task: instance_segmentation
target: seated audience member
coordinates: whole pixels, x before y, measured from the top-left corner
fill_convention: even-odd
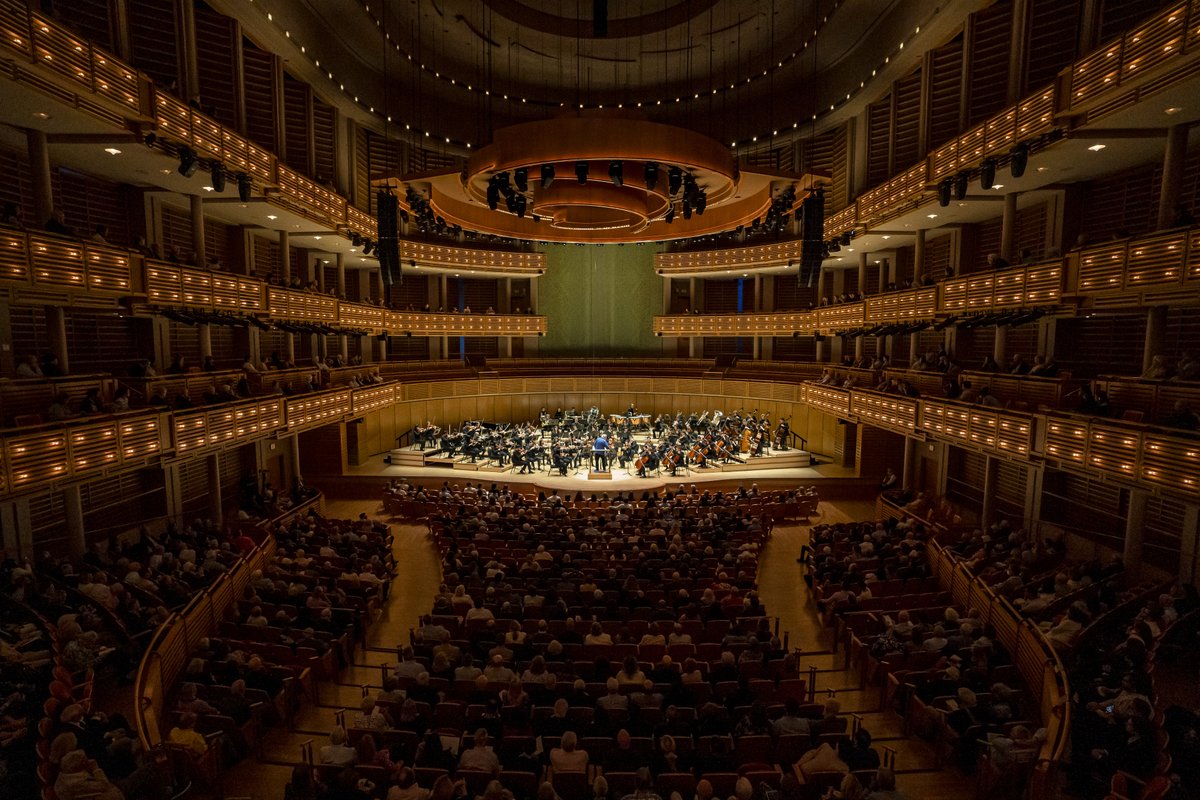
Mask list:
[[[124,800],[124,792],[110,781],[94,760],[90,759],[83,750],[74,750],[63,757],[59,767],[59,773],[54,782],[54,792],[60,800]]]
[[[171,743],[182,745],[195,755],[202,755],[208,751],[208,742],[204,736],[195,730],[197,715],[189,711],[180,715],[177,725],[171,729],[168,735],[168,739]]]
[[[329,735],[329,744],[321,747],[318,756],[322,764],[341,766],[350,766],[356,763],[357,757],[357,751],[348,745],[348,739],[345,729],[339,725],[334,727]]]
[[[563,772],[586,772],[589,760],[587,751],[577,748],[578,742],[576,734],[572,731],[568,731],[561,736],[560,746],[551,750],[550,755],[550,764],[556,773]]]
[[[1169,363],[1166,357],[1160,354],[1156,354],[1152,358],[1150,366],[1144,372],[1141,377],[1148,380],[1165,380],[1171,376],[1171,371]]]
[[[498,772],[500,768],[500,760],[488,744],[488,732],[481,727],[475,733],[472,747],[464,750],[461,755],[459,761],[459,769],[464,769],[481,771],[491,774]]]

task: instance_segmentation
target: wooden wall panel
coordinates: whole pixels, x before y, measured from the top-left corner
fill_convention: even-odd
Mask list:
[[[1006,98],[1012,32],[1011,28],[1012,6],[1008,0],[1001,0],[993,5],[972,15],[973,33],[973,45],[970,52],[969,83],[969,99],[965,110],[967,127],[971,127],[988,119],[1007,105]]]
[[[234,65],[237,28],[235,20],[218,13],[203,3],[197,2],[195,8],[196,47],[202,104],[216,120],[227,127],[236,129],[237,122],[235,99],[237,89]]]

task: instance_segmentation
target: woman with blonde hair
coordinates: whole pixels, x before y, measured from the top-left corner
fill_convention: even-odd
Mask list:
[[[584,750],[578,749],[577,735],[572,731],[567,731],[561,738],[559,747],[552,749],[550,755],[550,763],[555,772],[586,772],[589,761],[588,753]]]

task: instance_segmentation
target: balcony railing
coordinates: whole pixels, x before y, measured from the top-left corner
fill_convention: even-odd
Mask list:
[[[754,268],[766,266],[776,266],[800,259],[802,242],[798,240],[753,246],[712,250],[658,253],[654,256],[656,270],[661,274],[668,274]]]
[[[788,336],[796,332],[810,334],[816,330],[816,315],[808,312],[767,312],[746,314],[655,315],[652,328],[656,334],[671,337],[694,336]]]
[[[402,265],[406,267],[412,261],[438,267],[472,270],[476,272],[527,275],[539,275],[545,272],[545,255],[541,252],[481,250],[405,239],[399,242],[399,252]]]
[[[106,295],[126,295],[131,293],[133,269],[131,253],[117,248],[46,234],[0,229],[0,281],[25,285],[32,289]]]

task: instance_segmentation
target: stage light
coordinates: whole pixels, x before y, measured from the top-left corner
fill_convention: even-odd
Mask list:
[[[672,197],[679,192],[683,182],[683,175],[682,170],[678,167],[671,167],[669,171],[669,192]]]
[[[672,204],[668,209],[664,218],[664,220],[668,225],[673,223],[674,217],[674,205]]]
[[[517,195],[515,202],[515,211],[518,218],[524,218],[527,210],[527,200],[525,195]]]
[[[352,233],[351,240],[352,244],[356,247],[361,247],[363,244],[363,237],[357,233]]]
[[[486,201],[490,210],[494,211],[498,208],[500,193],[499,189],[495,183],[489,183],[486,190]]]
[[[226,175],[223,165],[219,162],[211,162],[210,169],[211,185],[216,193],[220,193],[224,191],[226,186]]]
[[[541,167],[541,185],[543,189],[550,187],[554,180],[555,176],[555,168],[553,164],[543,164]]]
[[[702,216],[706,208],[707,200],[706,193],[699,193],[695,201],[695,208],[696,214]]]
[[[251,201],[253,185],[251,177],[243,173],[239,173],[236,177],[238,188],[239,199],[244,203]]]
[[[363,255],[369,255],[372,251],[374,247],[374,243],[369,239],[365,239],[363,246]]]
[[[969,171],[961,171],[955,176],[954,185],[954,196],[956,200],[961,201],[967,198],[969,177],[970,177]]]
[[[578,183],[582,185],[587,183],[589,171],[589,164],[585,161],[578,161],[575,165],[575,172]]]
[[[189,148],[185,147],[180,147],[178,155],[179,160],[178,173],[187,178],[192,177],[198,169],[199,163],[196,153]]]
[[[994,158],[989,158],[984,160],[981,166],[980,181],[981,188],[986,191],[991,189],[995,182],[997,163]]]
[[[844,231],[841,235],[841,244],[844,246],[850,246],[853,236],[853,231],[849,231]]]
[[[1013,178],[1021,178],[1025,172],[1027,166],[1030,153],[1029,143],[1021,142],[1013,148],[1010,154],[1011,159],[1010,164],[1011,174]]]
[[[841,248],[838,240],[835,239],[830,241],[827,245],[827,250],[831,253],[840,252]]]
[[[521,192],[525,192],[528,188],[527,169],[523,167],[514,169],[513,178],[517,191]]]
[[[644,172],[645,184],[647,191],[653,191],[657,185],[658,175],[658,164],[655,162],[646,162]]]
[[[939,183],[937,189],[939,207],[946,207],[949,205],[953,188],[953,178],[946,178]]]
[[[623,162],[619,160],[614,160],[609,163],[608,173],[611,180],[614,185],[619,187],[623,185]]]

